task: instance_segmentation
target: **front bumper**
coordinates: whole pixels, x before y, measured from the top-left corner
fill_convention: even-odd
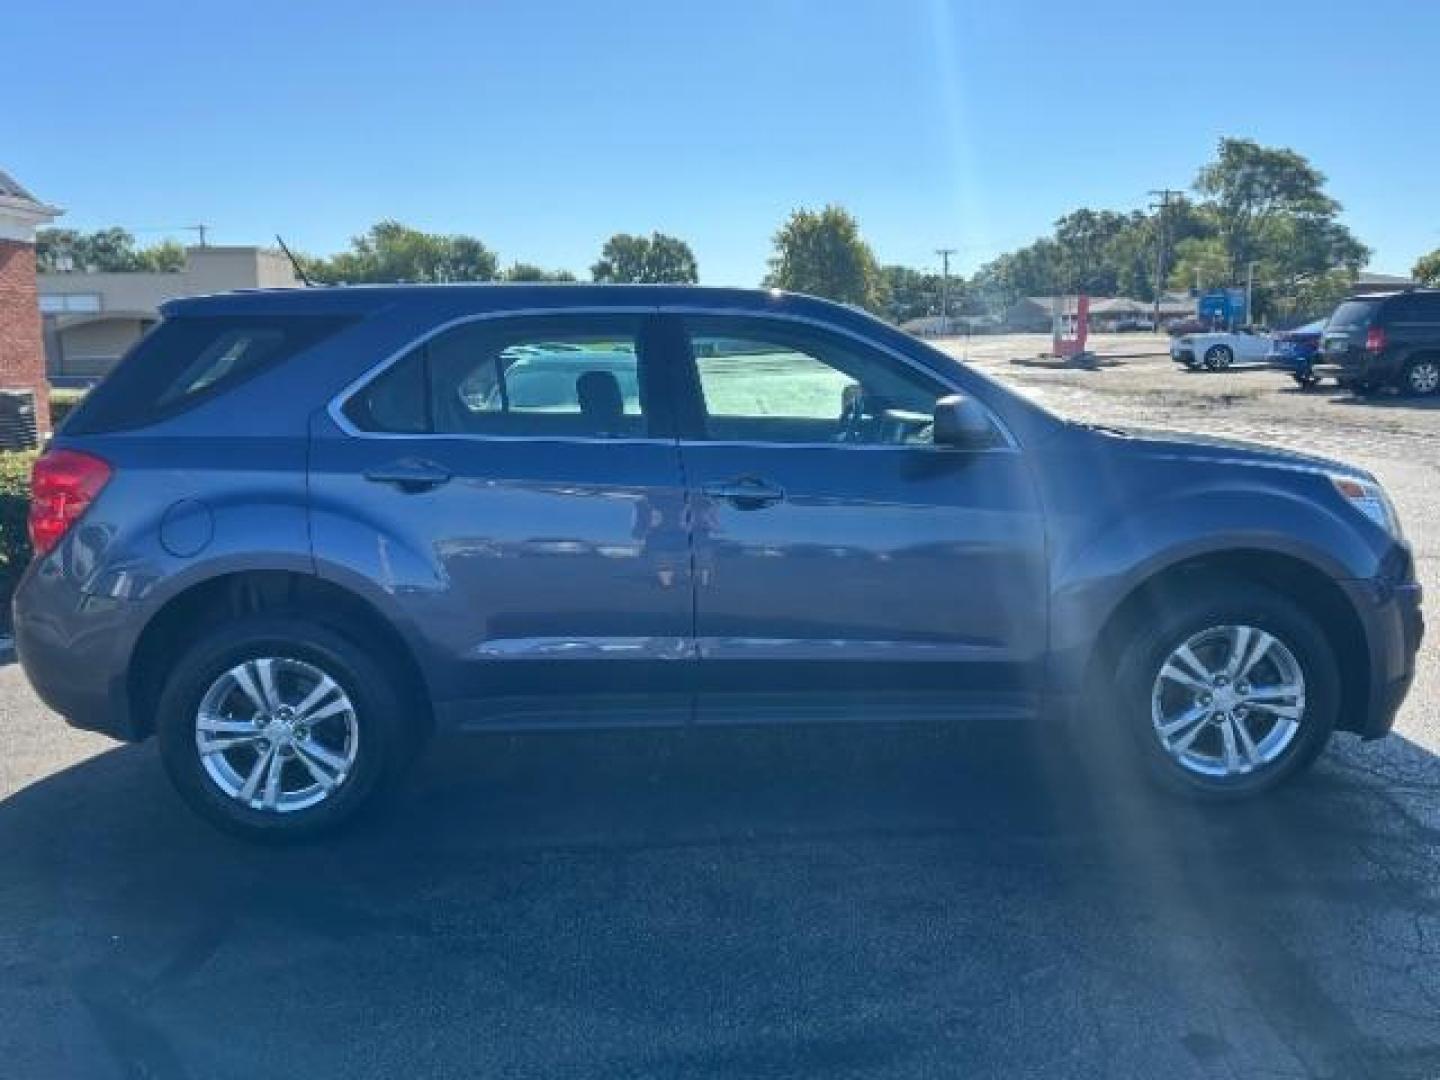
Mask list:
[[[1408,578],[1397,583],[1382,577],[1370,580],[1341,582],[1360,617],[1369,654],[1368,696],[1359,712],[1342,717],[1339,726],[1371,740],[1388,734],[1414,679],[1416,655],[1424,635],[1421,585]]]

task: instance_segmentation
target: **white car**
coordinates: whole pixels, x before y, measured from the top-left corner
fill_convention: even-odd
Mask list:
[[[1177,338],[1172,342],[1170,352],[1173,360],[1192,369],[1202,367],[1208,370],[1224,370],[1236,362],[1266,362],[1273,344],[1269,336],[1249,329],[1232,331],[1218,331],[1187,334]]]

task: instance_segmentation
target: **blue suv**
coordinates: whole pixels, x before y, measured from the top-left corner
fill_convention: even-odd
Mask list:
[[[1202,798],[1229,799],[1266,791],[1306,767],[1336,730],[1383,736],[1410,682],[1422,626],[1410,552],[1386,495],[1367,472],[1320,458],[1163,432],[1119,431],[1066,422],[897,329],[843,306],[784,293],[652,286],[394,286],[250,292],[179,301],[68,420],[35,469],[31,527],[36,553],[13,602],[18,655],[40,696],[73,724],[131,741],[157,734],[165,766],[186,801],[215,824],[256,837],[306,836],[340,824],[397,779],[434,728],[477,732],[902,719],[1069,724],[1106,760]]]

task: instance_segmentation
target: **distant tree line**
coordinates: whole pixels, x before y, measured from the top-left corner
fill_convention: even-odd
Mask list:
[[[112,227],[87,233],[65,228],[46,228],[38,231],[36,243],[37,269],[42,272],[177,271],[184,265],[184,251],[181,245],[172,240],[165,240],[150,246],[138,247],[134,235],[122,228]]]
[[[1164,241],[1164,290],[1242,285],[1253,268],[1257,312],[1273,318],[1322,311],[1348,290],[1371,253],[1340,220],[1341,206],[1325,192],[1326,177],[1297,151],[1224,137],[1214,159],[1199,169],[1190,194],[1170,201],[1162,211],[1076,209],[1057,220],[1050,234],[985,264],[972,277],[950,276],[947,307],[952,316],[1002,311],[1022,297],[1065,294],[1122,295],[1150,302],[1156,293],[1157,252]],[[880,264],[852,214],[839,206],[795,209],[776,231],[764,285],[821,296],[879,313],[896,322],[940,314],[947,285],[934,270]],[[502,268],[498,255],[476,237],[425,232],[387,219],[352,239],[348,249],[329,256],[296,256],[311,281],[333,283],[503,281],[576,281],[575,274],[518,261]],[[183,264],[184,250],[172,241],[141,248],[124,229],[110,228],[87,234],[65,229],[41,230],[36,252],[41,270],[176,270]],[[692,283],[699,280],[697,258],[685,240],[657,232],[647,236],[619,233],[607,239],[589,273],[595,282]],[[1416,278],[1440,285],[1439,250],[1419,260]]]

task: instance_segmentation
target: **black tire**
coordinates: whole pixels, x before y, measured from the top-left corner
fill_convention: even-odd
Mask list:
[[[1213,371],[1229,369],[1233,361],[1233,352],[1228,346],[1216,345],[1208,349],[1204,355],[1204,365],[1207,370]]]
[[[219,829],[253,840],[279,843],[306,839],[339,829],[390,788],[414,756],[423,733],[406,727],[398,685],[381,655],[323,625],[292,617],[251,617],[218,626],[200,638],[174,665],[157,706],[156,727],[162,758],[169,777],[183,799],[196,812]],[[275,657],[307,663],[330,677],[353,702],[357,732],[355,757],[343,780],[319,804],[285,813],[249,807],[223,790],[206,770],[196,745],[197,717],[203,698],[214,683],[238,664],[261,657]]]
[[[1313,374],[1305,375],[1297,374],[1292,376],[1299,387],[1303,390],[1309,390],[1319,385],[1320,381],[1319,377]]]
[[[1403,378],[1403,386],[1406,392],[1412,396],[1425,397],[1433,396],[1440,391],[1440,357],[1432,356],[1423,356],[1412,360],[1406,366]]]
[[[1205,583],[1170,594],[1143,617],[1133,621],[1119,652],[1114,689],[1117,716],[1128,737],[1122,740],[1142,771],[1165,790],[1208,801],[1237,801],[1273,790],[1307,769],[1325,747],[1335,727],[1340,705],[1340,682],[1333,650],[1317,622],[1287,597],[1251,583],[1212,578]],[[1200,775],[1182,766],[1163,746],[1152,722],[1151,697],[1161,667],[1181,643],[1212,626],[1247,625],[1266,631],[1282,642],[1298,662],[1305,681],[1305,705],[1297,733],[1285,749],[1272,761],[1248,773],[1223,778]]]

